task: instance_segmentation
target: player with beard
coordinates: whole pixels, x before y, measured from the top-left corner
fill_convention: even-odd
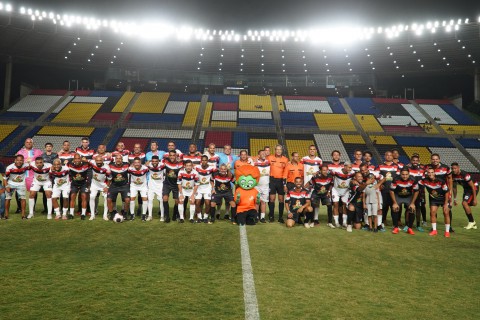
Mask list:
[[[148,214],[147,221],[151,221],[153,218],[153,202],[156,197],[159,202],[160,212],[160,219],[164,220],[163,192],[163,186],[165,178],[164,171],[165,167],[163,163],[158,155],[153,155],[147,165],[149,170],[148,189]]]
[[[128,157],[130,153],[131,152],[127,149],[125,149],[125,147],[124,143],[120,141],[120,142],[117,143],[115,151],[112,152],[112,157],[115,158],[117,154],[122,156],[122,161],[124,164],[128,164]]]
[[[444,164],[440,161],[440,156],[434,152],[431,156],[431,163],[425,166],[425,170],[430,168],[434,169],[435,175],[436,178],[442,181],[445,181],[449,190],[453,190],[453,182],[451,169],[448,165]],[[449,191],[448,196],[448,203],[451,209],[452,205],[451,200],[451,194]],[[452,210],[449,210],[450,220],[450,226],[452,221]],[[450,231],[451,233],[455,233],[452,227],[450,227]]]
[[[210,167],[208,163],[208,157],[204,154],[201,158],[201,164],[195,167],[195,170],[198,174],[199,180],[199,185],[195,197],[195,209],[197,216],[197,223],[200,223],[206,221],[208,222],[208,214],[210,213],[212,193],[212,186],[211,182],[212,176],[217,170]],[[204,201],[205,209],[204,215],[202,220],[202,200]],[[193,217],[190,215],[190,222],[194,223]]]
[[[108,190],[107,199],[107,203],[110,215],[109,219],[112,220],[116,213],[116,207],[115,203],[118,196],[120,193],[124,208],[129,208],[130,200],[130,184],[128,171],[129,165],[124,163],[123,162],[123,156],[118,152],[114,157],[114,162],[109,165],[112,177],[111,183]],[[125,219],[126,217],[126,211],[122,210],[122,213]]]
[[[68,200],[71,186],[70,181],[70,171],[66,165],[62,165],[62,160],[58,158],[53,161],[52,166],[50,170],[50,177],[53,185],[52,192],[52,204],[54,209],[55,215],[55,220],[59,220],[61,217],[63,220],[67,220],[68,204]],[[60,208],[58,198],[62,198],[64,199],[62,208],[63,214],[60,213]]]
[[[291,228],[299,221],[300,214],[304,213],[305,215],[304,228],[310,228],[314,226],[313,218],[313,209],[311,206],[311,202],[309,192],[303,188],[303,177],[297,177],[294,182],[295,186],[287,192],[285,201],[287,212],[287,220],[286,224],[287,228]]]
[[[269,199],[269,192],[270,170],[270,164],[266,157],[266,152],[263,150],[259,150],[257,159],[254,162],[254,166],[258,168],[260,172],[260,178],[256,188],[258,190],[260,197],[260,203],[259,207],[260,215],[260,223],[266,223],[265,217],[266,213],[266,207],[268,203]]]
[[[197,172],[193,168],[193,164],[191,160],[184,160],[184,168],[179,171],[177,182],[179,191],[179,209],[180,223],[184,223],[184,215],[186,204],[189,203],[190,205],[190,220],[194,220],[193,219],[195,212],[195,199],[194,195],[196,195],[199,183],[199,176]]]
[[[193,143],[192,142],[189,146],[189,150],[188,154],[185,154],[183,155],[183,159],[184,161],[189,160],[192,162],[193,166],[194,167],[200,165],[201,161],[202,154],[197,150],[197,146]]]
[[[105,144],[102,144],[98,145],[96,153],[92,156],[94,160],[97,156],[101,156],[104,164],[108,165],[113,161],[111,153],[106,152],[106,146]]]
[[[211,182],[212,186],[212,197],[210,213],[210,222],[206,219],[203,220],[206,223],[213,223],[215,220],[215,211],[216,205],[224,200],[225,202],[230,204],[231,208],[232,220],[235,225],[235,216],[236,204],[233,196],[232,185],[234,181],[234,177],[231,173],[227,168],[228,167],[224,164],[219,166],[219,170],[212,174]]]
[[[426,207],[425,188],[421,185],[419,185],[419,193],[415,204],[416,208],[416,229],[420,232],[424,232],[422,225],[425,226],[427,225],[426,220]],[[411,156],[410,163],[406,166],[409,170],[411,175],[415,180],[418,184],[421,179],[425,176],[424,167],[420,164],[420,160],[418,154],[414,154]]]
[[[400,171],[400,176],[395,178],[392,182],[390,188],[390,194],[392,201],[392,220],[394,224],[392,232],[394,234],[398,234],[399,230],[398,226],[399,216],[401,215],[402,207],[405,206],[405,215],[408,217],[407,222],[408,227],[406,232],[409,234],[414,235],[412,228],[415,217],[415,211],[416,207],[415,205],[419,192],[418,185],[415,178],[411,177],[408,168],[402,168]]]
[[[34,176],[30,190],[29,199],[29,214],[26,219],[34,218],[35,200],[38,190],[39,192],[42,187],[47,199],[47,219],[52,219],[52,201],[51,197],[52,193],[52,186],[49,174],[52,165],[49,163],[45,163],[42,157],[37,157],[34,162],[30,166]]]
[[[471,229],[477,229],[477,226],[472,214],[471,206],[477,206],[478,183],[475,181],[473,181],[470,175],[461,169],[458,163],[455,162],[451,164],[452,174],[453,181],[457,183],[454,184],[453,191],[454,205],[457,206],[457,184],[461,184],[464,190],[462,198],[462,205],[466,214],[468,221],[468,225],[464,228],[468,230]]]
[[[390,188],[391,184],[394,179],[399,173],[399,169],[397,165],[393,161],[393,156],[391,151],[387,151],[385,154],[385,161],[381,164],[377,166],[376,170],[379,174],[381,176],[381,180],[379,182],[379,187],[381,191],[382,199],[383,202],[382,207],[382,217],[378,217],[379,219],[379,226],[384,227],[383,221],[385,223],[388,212],[388,210],[392,208],[393,203],[390,194]],[[392,224],[398,224],[398,221],[394,222],[392,220]]]
[[[356,172],[360,171],[360,166],[363,162],[363,154],[361,150],[359,149],[355,149],[353,154],[354,160],[352,163],[352,170]]]
[[[70,192],[70,212],[69,219],[73,219],[74,215],[75,200],[80,192],[81,206],[81,220],[86,220],[87,202],[87,195],[89,194],[90,184],[89,174],[88,174],[90,167],[89,163],[82,161],[80,154],[76,153],[72,162],[67,164],[70,172],[71,189]]]
[[[108,215],[107,194],[109,187],[111,178],[111,174],[110,167],[106,164],[105,164],[101,155],[97,155],[94,159],[90,161],[90,164],[92,172],[92,178],[90,188],[90,207],[92,211],[91,215],[89,220],[94,220],[96,212],[97,206],[96,202],[97,194],[101,193],[104,199],[104,208],[103,219],[108,222]]]
[[[350,182],[354,175],[350,162],[345,162],[342,169],[339,171],[332,171],[330,172],[334,179],[333,183],[332,194],[333,211],[334,215],[335,225],[336,228],[341,228],[342,225],[346,228],[347,224],[346,205],[348,203]],[[340,203],[342,203],[343,220],[343,224],[341,225],[339,219],[339,213]]]
[[[324,206],[329,206],[331,209],[331,190],[333,186],[333,177],[329,173],[328,165],[325,164],[321,166],[319,171],[305,184],[305,188],[311,190],[311,204],[314,209],[314,225],[318,225],[319,223],[318,215],[320,204]],[[332,223],[328,223],[329,228],[336,228]]]
[[[146,166],[142,164],[141,158],[135,157],[131,165],[128,170],[130,177],[130,220],[134,220],[135,214],[135,199],[139,193],[142,199],[142,203],[147,201],[148,188],[147,185],[147,175],[149,170]],[[145,222],[146,220],[147,206],[142,206],[141,219]]]
[[[328,162],[329,173],[336,172],[340,172],[343,167],[343,162],[341,162],[341,155],[340,151],[336,150],[332,150],[331,155],[332,161]],[[334,204],[330,205],[327,204],[327,209],[328,223],[331,228],[330,224],[334,227],[335,227],[334,223],[333,212],[333,205]],[[343,221],[343,211],[342,214],[339,218],[339,224],[342,224],[347,221]]]
[[[141,145],[137,142],[134,146],[133,150],[128,156],[128,162],[132,167],[134,159],[139,158],[140,160],[142,165],[144,165],[146,161],[146,156],[142,149]],[[139,216],[142,214],[143,210],[143,198],[145,198],[141,196],[139,197],[138,198],[138,206],[137,210],[136,215]],[[133,197],[137,198],[138,194],[132,194],[131,192],[131,200]]]
[[[170,222],[169,203],[169,196],[172,192],[172,196],[175,202],[173,213],[173,221],[177,221],[176,220],[178,216],[179,191],[177,182],[178,176],[179,171],[183,168],[183,160],[178,160],[179,156],[175,150],[170,150],[168,153],[168,158],[163,160],[165,168],[165,178],[162,191],[163,195],[163,202],[165,218],[164,220],[165,224]]]
[[[350,183],[348,198],[346,206],[347,214],[347,225],[346,232],[353,232],[352,224],[356,229],[360,229],[363,216],[364,212],[364,202],[363,204],[364,196],[364,191],[366,187],[375,183],[375,177],[371,176],[370,175],[366,181],[363,180],[363,175],[361,172],[357,171],[354,175]]]
[[[287,173],[286,182],[287,180],[287,190],[294,188],[295,184],[295,179],[298,177],[304,178],[304,166],[300,161],[298,152],[292,152],[291,154],[291,158],[287,165],[285,169]]]
[[[61,150],[56,154],[58,154],[58,158],[61,160],[63,165],[68,165],[66,164],[72,162],[75,152],[70,150],[70,142],[66,140],[66,141],[63,142],[62,146],[62,150]]]
[[[18,195],[20,200],[20,204],[22,219],[26,219],[25,213],[26,201],[26,177],[27,173],[30,168],[29,165],[24,162],[24,155],[16,155],[14,163],[7,166],[3,181],[3,185],[6,191],[4,219],[9,219],[9,214],[10,204],[14,190]]]
[[[429,194],[430,214],[431,221],[432,227],[432,231],[428,234],[431,236],[437,236],[437,212],[439,207],[442,207],[444,216],[445,224],[445,230],[444,237],[450,237],[450,213],[449,199],[450,191],[447,183],[445,180],[439,179],[436,176],[434,168],[430,167],[426,169],[426,177],[419,182],[419,183],[425,187]]]

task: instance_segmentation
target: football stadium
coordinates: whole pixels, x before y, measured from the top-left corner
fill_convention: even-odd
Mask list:
[[[476,319],[480,311],[477,295],[480,289],[480,231],[475,220],[480,218],[477,202],[480,159],[480,8],[474,1],[426,3],[407,1],[394,4],[368,0],[335,2],[304,0],[294,3],[263,1],[61,1],[0,1],[0,235],[2,319],[446,319]]]

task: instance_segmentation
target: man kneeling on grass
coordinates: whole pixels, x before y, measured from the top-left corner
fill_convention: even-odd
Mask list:
[[[288,214],[286,224],[287,228],[292,228],[298,220],[300,214],[303,212],[305,213],[305,217],[304,224],[305,228],[309,228],[314,227],[314,218],[313,209],[311,205],[310,195],[308,191],[303,188],[303,180],[301,177],[297,177],[294,181],[295,187],[287,192],[285,202]]]

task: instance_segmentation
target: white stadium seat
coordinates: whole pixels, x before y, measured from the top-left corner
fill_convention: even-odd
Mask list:
[[[164,113],[171,114],[185,114],[185,111],[187,107],[188,102],[186,101],[169,101],[166,106]]]
[[[193,134],[193,130],[172,130],[150,129],[130,129],[125,130],[123,137],[147,138],[151,138],[182,139],[192,139]]]
[[[313,113],[317,110],[323,113],[333,113],[333,112],[328,102],[329,101],[300,100],[285,100],[285,106],[287,111],[292,112],[309,112]]]
[[[320,156],[323,161],[331,161],[331,153],[334,149],[340,151],[341,155],[341,161],[348,161],[350,160],[347,152],[339,135],[319,134],[314,134],[314,138],[319,149],[318,151]]]

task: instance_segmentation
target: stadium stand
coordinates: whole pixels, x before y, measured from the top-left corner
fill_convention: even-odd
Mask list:
[[[418,154],[420,159],[420,163],[425,164],[431,163],[430,162],[430,158],[431,154],[430,150],[426,147],[407,146],[403,146],[402,148],[407,156],[410,158],[414,155],[412,154]]]
[[[300,157],[301,158],[307,154],[310,145],[315,144],[315,142],[312,135],[308,135],[312,138],[310,139],[295,139],[295,136],[291,136],[287,135],[285,141],[287,149],[289,153],[288,155],[290,159],[292,152],[298,152]]]
[[[135,129],[129,128],[123,133],[123,137],[138,138],[156,138],[175,139],[173,140],[180,139],[192,139],[193,131],[191,130],[174,130],[152,129]]]
[[[317,123],[316,121],[313,113],[295,112],[283,112],[279,114],[282,122],[282,126],[287,127],[317,127]]]
[[[71,136],[82,136],[89,137],[95,129],[94,127],[77,127],[57,126],[44,126],[39,130],[37,134],[40,135],[56,135],[61,136],[65,134],[66,133]]]
[[[374,116],[370,115],[356,115],[357,121],[358,121],[365,132],[383,132],[383,128],[382,127]]]
[[[232,144],[232,148],[237,149],[248,149],[249,147],[249,138],[247,133],[245,132],[235,132],[233,133]],[[258,150],[257,151],[253,150],[251,155],[255,155]]]
[[[18,125],[10,124],[2,124],[4,125],[0,125],[0,143],[2,143],[5,139],[6,141],[8,136],[9,137],[18,127]],[[1,146],[0,148],[1,150]]]
[[[22,99],[7,110],[13,112],[35,112],[42,113],[46,112],[56,103],[64,96],[40,95],[28,95]]]
[[[30,122],[35,121],[40,117],[44,114],[43,113],[25,112],[12,112],[8,111],[1,114],[1,120],[4,121],[26,122]]]
[[[420,108],[421,108],[429,114],[434,120],[435,121],[440,124],[457,124],[457,121],[454,119],[438,105],[430,104],[419,104]]]
[[[267,95],[247,95],[243,94],[239,96],[239,110],[244,111],[272,111],[271,97]]]
[[[184,127],[191,127],[195,126],[197,119],[200,107],[200,102],[189,102],[188,105],[182,125]]]
[[[100,108],[102,104],[86,103],[69,103],[52,121],[53,123],[58,122],[81,123],[88,123]]]
[[[284,101],[286,110],[290,112],[314,112],[329,113],[333,113],[328,102],[325,98],[321,97],[317,97],[318,100],[311,99],[305,100],[307,99],[293,99],[296,97],[284,97]]]
[[[213,143],[217,146],[232,145],[232,132],[226,131],[208,131],[206,132],[205,133],[205,147],[208,147],[209,143]]]
[[[115,105],[111,111],[114,112],[124,112],[128,105],[135,95],[135,92],[125,92],[118,101]]]
[[[186,101],[168,101],[168,102],[165,108],[164,113],[169,114],[185,114],[188,102]]]
[[[480,139],[464,138],[460,139],[458,139],[458,142],[465,148],[480,148]]]
[[[30,92],[30,95],[40,95],[59,96],[64,96],[68,92],[67,90],[57,89],[35,89]]]
[[[434,153],[438,153],[440,156],[441,162],[449,165],[454,162],[458,162],[462,169],[468,172],[473,172],[477,170],[473,164],[460,152],[455,148],[447,148],[435,147],[431,147],[430,150]]]
[[[210,121],[212,110],[212,102],[208,102],[206,106],[204,114],[202,123],[202,127],[209,127],[210,125]]]
[[[374,145],[394,145],[397,143],[393,137],[391,136],[370,136],[370,139]]]
[[[474,135],[479,136],[480,134],[480,126],[478,125],[473,125],[469,126],[465,125],[441,125],[442,129],[448,134],[461,135]]]
[[[346,112],[341,103],[339,98],[337,97],[328,97],[327,99],[331,108],[333,113],[338,114],[345,114]]]
[[[464,125],[478,125],[478,123],[459,109],[454,105],[450,104],[439,104],[440,108],[442,109],[459,124]]]
[[[334,149],[340,151],[341,155],[341,161],[346,161],[350,160],[348,153],[344,146],[342,141],[339,135],[323,134],[313,134],[317,146],[319,155],[324,161],[332,161],[331,153]]]
[[[126,129],[116,129],[109,141],[107,141],[107,150],[112,151],[110,150],[115,150],[116,145],[122,136],[125,130]]]
[[[333,131],[356,131],[355,127],[348,115],[344,114],[320,114],[316,113],[314,115],[317,125],[320,130]]]
[[[354,114],[372,115],[376,115],[380,112],[376,109],[373,102],[371,98],[345,98],[346,101],[352,110]]]
[[[131,110],[132,113],[162,113],[166,105],[170,95],[170,93],[166,92],[142,92],[136,101]]]
[[[257,152],[262,149],[266,146],[270,146],[271,150],[271,153],[273,153],[275,145],[276,145],[280,142],[277,139],[273,138],[258,138],[256,137],[252,138],[251,136],[249,143],[249,150],[252,150]]]

